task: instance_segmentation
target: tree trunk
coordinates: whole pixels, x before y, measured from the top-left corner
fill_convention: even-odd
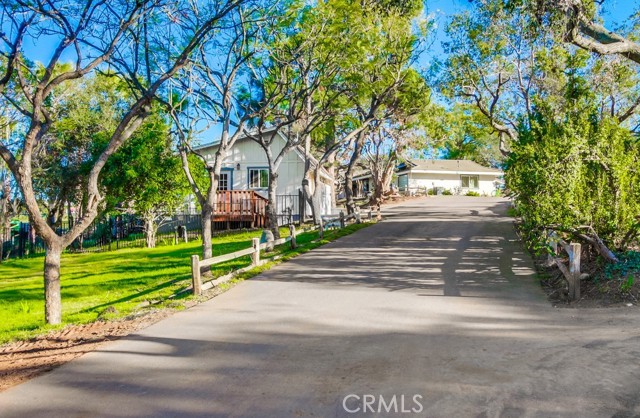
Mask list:
[[[277,189],[277,174],[276,170],[270,170],[269,177],[269,181],[268,198],[269,202],[266,208],[266,213],[269,225],[269,229],[271,230],[276,240],[280,239],[280,235],[278,223],[277,208],[277,199],[276,195]]]
[[[356,210],[356,206],[354,201],[353,182],[353,172],[355,168],[356,164],[359,159],[361,152],[361,142],[364,136],[362,131],[358,136],[356,140],[354,145],[354,149],[345,173],[345,190],[346,204],[347,214],[353,214]]]
[[[212,258],[212,227],[213,207],[207,204],[203,204],[201,212],[202,217],[201,221],[202,229],[203,255],[203,259]]]
[[[61,244],[56,242],[52,243],[46,242],[46,251],[44,267],[44,282],[45,304],[45,319],[47,324],[60,324],[62,320],[61,315],[61,297],[60,274],[61,255],[63,248]]]
[[[327,161],[328,166],[327,170],[331,178],[335,180],[336,178],[336,154],[331,154]],[[337,207],[337,190],[336,183],[334,180],[331,185],[331,207]]]
[[[145,217],[145,230],[146,244],[147,248],[155,248],[156,244],[157,225],[155,221],[155,217],[153,213],[148,213]]]
[[[313,193],[311,196],[311,205],[314,221],[317,225],[321,223],[322,211],[322,193],[324,188],[324,184],[320,180],[320,167],[318,166],[314,173],[314,188]]]

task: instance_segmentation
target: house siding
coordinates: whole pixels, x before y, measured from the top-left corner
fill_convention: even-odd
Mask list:
[[[459,189],[463,193],[469,190],[475,191],[483,195],[494,195],[496,191],[496,181],[498,176],[491,174],[482,174],[478,175],[479,179],[479,188],[461,188],[461,175],[468,175],[465,173],[418,173],[412,172],[407,174],[409,178],[408,183],[410,189],[426,188],[430,189],[434,187],[446,189],[455,192]]]
[[[263,149],[256,143],[250,139],[242,138],[236,142],[223,163],[223,168],[229,168],[233,170],[233,190],[249,190],[249,168],[267,167],[266,158]],[[304,162],[294,151],[290,151],[284,158],[278,170],[278,186],[276,192],[277,195],[297,195],[301,186],[301,182],[304,172]],[[201,150],[207,160],[212,161],[214,157],[217,146],[212,146]],[[285,141],[275,141],[273,148],[273,154],[276,155],[281,151]],[[267,189],[251,189],[266,196]],[[236,169],[239,162],[240,170]]]

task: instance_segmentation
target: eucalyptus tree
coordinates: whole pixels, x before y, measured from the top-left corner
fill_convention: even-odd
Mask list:
[[[352,214],[355,210],[352,186],[353,171],[360,158],[368,130],[375,124],[380,124],[390,118],[403,119],[419,113],[430,106],[430,93],[425,80],[412,66],[418,57],[420,49],[431,24],[428,20],[420,20],[421,8],[416,4],[409,8],[398,9],[391,2],[385,7],[376,2],[355,6],[359,10],[350,12],[356,21],[363,36],[358,36],[361,55],[356,54],[357,63],[352,73],[346,74],[347,90],[344,109],[345,133],[341,142],[351,142],[352,151],[345,169],[345,190],[347,211]],[[348,30],[353,31],[353,23]]]
[[[529,3],[540,23],[553,24],[562,34],[565,40],[585,50],[603,55],[618,55],[640,65],[640,45],[632,32],[628,33],[614,31],[602,24],[602,20],[599,12],[607,3],[603,0],[542,0]],[[630,28],[634,30],[638,28]]]
[[[590,59],[589,65],[581,70],[589,75],[589,81],[598,95],[602,112],[607,111],[621,122],[636,124],[636,111],[640,103],[640,91],[637,87],[637,72],[617,58],[598,56],[587,58],[568,47],[566,40],[585,47],[588,36],[595,36],[601,43],[613,43],[614,33],[609,40],[597,34],[596,29],[602,32],[603,28],[595,20],[595,3],[570,0],[547,2],[491,0],[479,0],[471,10],[455,15],[446,29],[450,39],[443,44],[448,55],[440,80],[445,96],[474,105],[499,137],[499,148],[503,155],[508,155],[509,143],[518,140],[518,124],[527,124],[533,115],[534,98],[554,102],[559,117],[568,104],[563,96],[562,71],[573,71],[566,58],[570,55],[575,56],[574,60]]]
[[[250,85],[249,80],[254,77],[251,62],[264,46],[266,38],[272,36],[288,13],[289,2],[275,3],[254,1],[240,5],[223,19],[224,24],[219,30],[210,34],[199,47],[195,57],[174,82],[165,103],[173,119],[182,161],[182,166],[188,182],[201,208],[203,245],[203,258],[212,258],[212,219],[216,205],[219,180],[224,161],[239,138],[244,135],[247,124],[260,113],[262,109],[270,104],[279,92],[275,91],[267,96]],[[204,135],[211,135],[212,131],[216,137],[213,141],[217,148],[212,158],[202,155],[194,145]],[[206,181],[198,181],[198,176],[193,173],[194,163],[207,172]],[[189,154],[197,157],[190,159]]]
[[[448,55],[442,79],[443,92],[450,98],[455,98],[474,105],[500,138],[499,149],[504,155],[508,154],[509,142],[517,140],[518,126],[521,116],[531,114],[533,104],[532,97],[544,75],[538,70],[538,61],[553,41],[552,32],[540,27],[526,5],[519,2],[509,3],[502,0],[480,0],[473,9],[454,16],[446,30],[449,40],[443,44]]]
[[[473,104],[461,103],[455,103],[450,107],[438,107],[434,108],[426,128],[426,135],[430,140],[430,145],[440,152],[443,158],[456,160],[461,159],[471,160],[486,166],[498,166],[504,162],[504,157],[500,151],[498,139],[485,117]]]
[[[44,265],[45,319],[48,324],[61,323],[60,268],[61,252],[96,219],[104,198],[99,186],[99,176],[108,159],[136,130],[150,114],[154,98],[166,81],[187,65],[192,54],[208,33],[219,27],[222,20],[241,0],[226,0],[208,3],[184,1],[139,0],[93,1],[54,0],[45,2],[13,0],[0,2],[2,32],[0,90],[4,106],[13,107],[21,113],[22,134],[18,141],[0,144],[0,155],[9,167],[19,186],[32,226],[45,243],[46,251]],[[115,72],[126,78],[135,100],[128,106],[103,149],[90,168],[85,187],[86,201],[83,215],[65,234],[58,234],[42,217],[34,189],[33,168],[38,149],[53,124],[51,95],[56,88],[78,84],[85,76],[100,71]],[[26,48],[25,44],[46,42],[51,45],[51,53],[44,57],[32,48]],[[43,58],[42,71],[34,71],[31,63]],[[69,68],[61,68],[62,61],[70,61]]]
[[[400,118],[392,117],[373,125],[372,129],[368,130],[362,149],[361,166],[369,172],[372,185],[370,204],[376,207],[379,219],[381,206],[385,197],[391,190],[391,184],[396,166],[401,161],[407,157],[408,151],[417,148],[423,148],[428,145],[423,125],[418,118]]]
[[[607,246],[619,247],[627,240],[617,232],[637,230],[633,220],[637,215],[634,171],[625,168],[635,165],[638,148],[628,131],[637,129],[638,87],[636,70],[619,55],[590,54],[586,51],[604,52],[586,46],[585,39],[590,37],[592,42],[627,44],[611,35],[608,39],[597,26],[595,2],[570,1],[546,2],[483,0],[476,3],[473,11],[456,16],[447,30],[452,39],[446,46],[450,54],[443,79],[446,93],[476,107],[500,138],[500,149],[507,157],[507,183],[533,235],[553,224],[593,244],[606,260],[617,261]]]
[[[291,4],[289,19],[284,20],[280,30],[268,39],[263,51],[253,59],[249,88],[257,92],[255,106],[260,108],[246,131],[246,135],[258,143],[265,153],[269,170],[267,213],[271,229],[275,237],[279,237],[276,194],[278,182],[278,169],[289,152],[304,145],[306,138],[334,117],[336,104],[344,94],[340,82],[346,67],[345,52],[348,44],[331,49],[323,47],[326,40],[321,36],[307,36],[311,33],[321,34],[327,25],[327,16],[316,16],[317,9],[300,8],[298,4]],[[308,158],[307,163],[320,170],[318,163]]]

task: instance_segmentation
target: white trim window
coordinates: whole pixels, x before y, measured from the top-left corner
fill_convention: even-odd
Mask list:
[[[265,189],[269,187],[269,172],[268,168],[249,168],[249,189]]]
[[[225,191],[230,190],[230,178],[231,176],[229,172],[223,171],[221,171],[219,178],[217,191]]]
[[[479,176],[477,175],[461,175],[461,187],[465,189],[479,189]]]

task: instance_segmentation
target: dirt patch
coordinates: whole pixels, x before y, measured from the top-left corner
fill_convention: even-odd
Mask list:
[[[18,341],[6,344],[0,347],[0,391],[4,390],[55,368],[88,352],[95,350],[103,343],[115,340],[148,326],[170,315],[173,311],[168,309],[152,311],[118,320],[108,321],[97,321],[93,323],[81,325],[70,325],[66,327],[26,341]]]
[[[86,353],[96,350],[102,344],[119,339],[149,326],[171,315],[177,311],[171,308],[157,309],[146,309],[122,319],[105,321],[99,320],[93,323],[78,325],[71,325],[25,341],[16,341],[0,346],[0,392],[54,369]],[[223,287],[216,287],[205,292],[196,299],[191,299],[181,302],[180,306],[188,308],[223,293],[236,285],[236,282],[229,282]]]

